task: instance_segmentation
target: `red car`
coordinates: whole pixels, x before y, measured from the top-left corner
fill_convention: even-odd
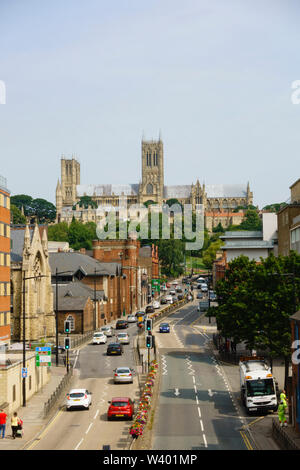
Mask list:
[[[171,287],[171,284],[170,283],[166,283],[166,287],[169,288]]]
[[[108,409],[107,415],[107,419],[110,420],[114,418],[126,418],[131,420],[133,419],[134,409],[134,401],[127,397],[115,397],[117,398],[112,398],[112,400],[108,402],[110,405]]]

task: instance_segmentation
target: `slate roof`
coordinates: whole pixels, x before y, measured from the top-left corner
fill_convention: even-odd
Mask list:
[[[11,262],[17,263],[22,261],[23,257],[24,238],[25,234],[25,227],[24,229],[20,229],[14,230],[12,228],[10,233],[11,239]],[[30,243],[32,242],[33,232],[34,234],[34,230],[32,227],[30,230],[29,228],[30,238]]]
[[[94,275],[95,269],[98,271],[96,275],[116,275],[121,269],[121,263],[108,263],[100,262],[89,256],[81,253],[67,252],[61,252],[57,253],[49,253],[49,262],[51,269],[52,276],[54,275],[57,267],[58,272],[71,271],[69,275],[75,274],[79,268],[83,271],[85,275]]]
[[[75,281],[67,284],[60,284],[58,288],[58,310],[60,311],[64,310],[81,311],[85,306],[89,297],[92,301],[94,298],[94,290],[90,288],[83,283],[79,281]],[[104,298],[104,291],[99,289],[96,293],[96,299],[100,300]],[[54,309],[56,309],[56,286],[54,285],[52,286],[53,292],[53,301]]]

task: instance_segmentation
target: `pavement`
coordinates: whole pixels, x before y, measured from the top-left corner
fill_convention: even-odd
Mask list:
[[[62,400],[60,398],[50,414],[44,419],[44,405],[58,386],[66,373],[65,367],[61,367],[51,366],[51,377],[49,382],[27,402],[26,407],[21,407],[17,410],[18,416],[22,418],[23,422],[24,436],[20,438],[13,439],[11,435],[10,415],[7,420],[5,438],[0,440],[0,450],[20,450],[25,449],[41,434],[43,430],[52,420],[57,410],[61,405]],[[274,439],[272,435],[272,422],[273,418],[277,418],[277,413],[273,413],[263,416],[250,417],[245,416],[245,412],[240,402],[239,375],[238,366],[232,364],[221,362],[218,358],[218,352],[214,347],[214,353],[222,368],[230,386],[234,397],[244,419],[244,429],[248,436],[249,450],[280,450],[279,446]],[[202,315],[194,324],[193,326],[208,334],[216,331],[216,327],[214,318],[208,319]],[[283,431],[292,440],[300,446],[300,437],[289,424]],[[281,369],[281,364],[277,364],[277,374]],[[279,380],[279,375],[275,377]]]

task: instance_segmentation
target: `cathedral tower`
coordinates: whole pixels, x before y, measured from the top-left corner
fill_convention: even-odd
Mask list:
[[[73,156],[72,159],[68,159],[62,158],[61,161],[61,188],[62,206],[73,206],[77,201],[76,186],[80,184],[80,164]]]
[[[164,195],[164,164],[163,143],[159,137],[159,141],[148,141],[142,140],[142,181],[139,190],[140,202],[143,203],[149,200],[152,200],[160,204],[162,203]]]

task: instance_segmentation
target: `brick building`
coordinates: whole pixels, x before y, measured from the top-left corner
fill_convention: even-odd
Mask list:
[[[10,344],[11,332],[10,307],[10,192],[7,188],[7,184],[6,179],[0,176],[0,350]]]
[[[147,282],[145,278],[147,271],[146,267],[139,265],[139,261],[140,241],[131,238],[126,240],[93,240],[93,257],[101,262],[118,262],[121,266],[122,275],[118,287],[120,291],[121,305],[121,311],[127,314],[132,313],[144,306],[148,295]],[[118,279],[115,279],[114,283],[118,283]]]

